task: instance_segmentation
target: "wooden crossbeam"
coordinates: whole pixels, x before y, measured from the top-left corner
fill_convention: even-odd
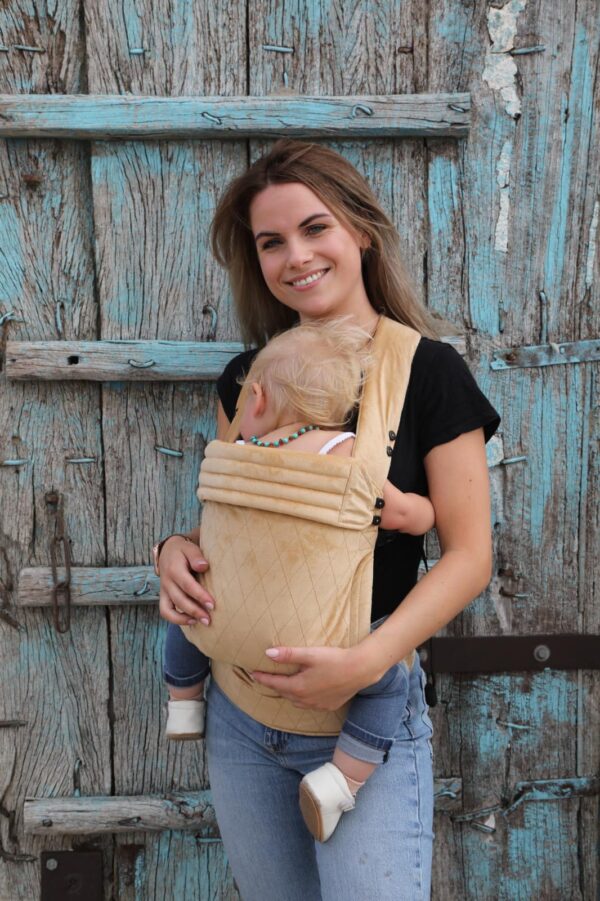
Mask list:
[[[74,797],[26,799],[24,803],[24,833],[29,834],[83,834],[160,831],[169,829],[198,831],[204,838],[219,838],[219,833],[210,791],[168,793],[161,795]],[[434,779],[434,798],[436,811],[459,811],[462,804],[462,780],[455,777],[443,777]]]
[[[133,604],[157,604],[159,597],[159,580],[150,566],[131,566],[129,567],[72,567],[70,571],[71,577],[70,588],[71,604],[78,606],[109,606]],[[50,567],[31,567],[20,570],[16,600],[17,607],[47,607],[52,605],[52,571]],[[65,569],[60,567],[56,570],[60,580],[65,578]]]
[[[204,342],[99,340],[101,341],[46,341],[32,342],[8,341],[6,347],[6,377],[16,380],[78,380],[101,381],[177,381],[216,380],[230,360],[244,350],[244,345],[237,342]],[[459,353],[465,354],[465,340],[463,336],[451,336],[440,339],[452,344]]]
[[[161,139],[184,138],[209,139],[264,137],[363,138],[386,137],[461,137],[468,133],[470,121],[470,93],[440,93],[430,94],[336,96],[301,96],[289,94],[260,97],[161,97],[122,95],[0,95],[0,137],[94,139]]]
[[[243,344],[234,342],[134,341],[111,340],[107,341],[74,341],[6,342],[6,374],[8,378],[21,380],[156,381],[216,380],[230,360],[245,349]]]

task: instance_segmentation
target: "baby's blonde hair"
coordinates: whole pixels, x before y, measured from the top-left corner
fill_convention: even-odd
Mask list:
[[[352,323],[349,316],[331,320],[313,320],[293,327],[273,337],[258,354],[242,384],[260,383],[278,418],[287,413],[302,421],[325,428],[338,429],[346,424],[359,400],[366,373],[372,361],[368,352],[371,335],[361,327]]]

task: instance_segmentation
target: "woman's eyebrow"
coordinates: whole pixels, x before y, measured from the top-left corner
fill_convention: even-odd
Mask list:
[[[331,214],[323,212],[313,214],[308,217],[301,222],[298,227],[301,228],[309,224],[313,220],[317,218],[322,218],[324,217],[333,218]],[[261,237],[265,236],[269,237],[278,236],[278,233],[272,232],[263,231],[258,233],[255,237],[255,241],[258,241]]]

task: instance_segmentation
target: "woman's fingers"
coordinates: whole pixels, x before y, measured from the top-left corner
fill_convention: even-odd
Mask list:
[[[172,604],[178,612],[185,614],[187,619],[192,618],[195,622],[199,621],[206,625],[210,625],[210,614],[203,604],[195,598],[191,597],[182,590],[174,583],[166,583],[165,590]]]
[[[210,624],[210,610],[214,609],[214,600],[210,594],[200,583],[195,571],[206,571],[208,564],[204,559],[201,550],[195,547],[192,543],[173,538],[165,547],[161,561],[160,601],[159,608],[161,616],[169,621],[179,625],[195,623],[199,621],[206,625]],[[178,544],[170,548],[169,544],[173,544]]]
[[[169,597],[163,589],[159,593],[159,612],[161,617],[170,622],[176,625],[191,625],[196,624],[197,620],[188,615],[177,612]]]

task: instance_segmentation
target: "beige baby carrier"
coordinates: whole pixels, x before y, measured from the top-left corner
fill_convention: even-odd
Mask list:
[[[390,464],[390,450],[401,415],[413,356],[420,338],[416,331],[382,316],[371,346],[374,362],[363,390],[352,458],[236,444],[244,391],[225,441],[209,442],[201,469],[197,496],[203,504],[201,546],[210,566],[202,581],[217,603],[209,626],[182,627],[186,637],[212,659],[212,676],[231,701],[256,720],[274,729],[305,734],[336,735],[340,730],[347,712],[347,705],[335,711],[301,710],[272,690],[253,681],[249,673],[255,670],[290,674],[297,671],[297,666],[277,664],[264,654],[272,646],[352,646],[369,634],[373,577],[373,553],[378,530],[375,518]],[[406,660],[412,665],[414,652]]]

